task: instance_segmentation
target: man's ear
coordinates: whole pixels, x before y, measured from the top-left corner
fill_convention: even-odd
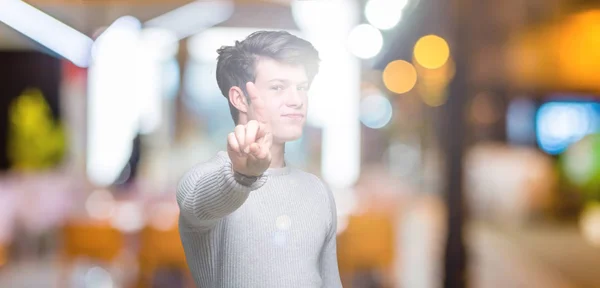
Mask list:
[[[240,112],[247,113],[248,111],[248,105],[247,100],[243,92],[239,87],[235,86],[234,86],[230,88],[229,93],[229,100],[232,105]]]

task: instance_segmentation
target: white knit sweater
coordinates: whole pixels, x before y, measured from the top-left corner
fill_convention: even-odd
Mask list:
[[[300,287],[322,287],[333,288],[342,287],[339,275],[336,252],[336,216],[335,203],[331,193],[316,176],[290,167],[269,169],[252,185],[235,178],[227,152],[220,152],[214,158],[193,168],[180,180],[177,191],[177,198],[181,212],[179,224],[181,238],[185,251],[188,264],[198,288],[247,287],[273,288]]]

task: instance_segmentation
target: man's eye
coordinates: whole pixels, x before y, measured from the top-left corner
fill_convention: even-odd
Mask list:
[[[284,87],[280,85],[276,85],[278,86],[272,86],[271,89],[272,90],[276,91],[280,91],[284,90]]]
[[[308,91],[308,87],[304,86],[300,86],[296,88],[298,89],[296,90],[301,91]]]

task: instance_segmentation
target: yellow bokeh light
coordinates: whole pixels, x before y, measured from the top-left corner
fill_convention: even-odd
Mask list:
[[[424,67],[430,69],[436,69],[441,67],[448,61],[450,54],[450,50],[448,45],[446,41],[442,38],[438,36],[434,35],[428,35],[419,39],[415,45],[414,50],[414,57],[419,64]]]
[[[384,70],[382,75],[384,84],[386,88],[395,93],[400,94],[406,93],[413,89],[417,81],[417,73],[415,67],[410,63],[406,61],[402,60],[397,60],[389,63]]]

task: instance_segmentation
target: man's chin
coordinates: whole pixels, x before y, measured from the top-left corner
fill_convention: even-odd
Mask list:
[[[298,132],[300,133],[287,133],[284,135],[279,135],[274,137],[274,141],[280,143],[292,142],[297,140],[301,138],[302,136],[302,132]]]

